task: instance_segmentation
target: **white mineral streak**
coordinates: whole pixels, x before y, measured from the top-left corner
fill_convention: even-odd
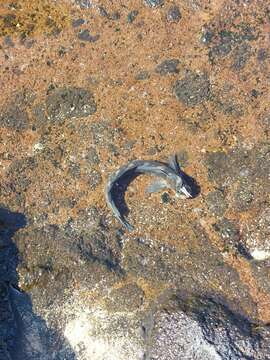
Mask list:
[[[76,355],[76,360],[125,360],[129,359],[138,360],[142,360],[144,355],[142,336],[138,330],[138,325],[136,330],[136,325],[131,318],[121,313],[113,314],[101,309],[76,309],[75,318],[71,319],[66,325],[64,334],[69,343]],[[130,331],[133,327],[134,331]]]

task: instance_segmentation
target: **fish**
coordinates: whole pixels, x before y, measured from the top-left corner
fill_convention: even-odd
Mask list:
[[[133,231],[134,227],[127,220],[117,207],[113,195],[113,191],[121,182],[125,177],[132,175],[148,174],[156,176],[161,180],[150,185],[147,192],[151,193],[159,191],[162,189],[169,188],[175,191],[176,195],[183,198],[192,198],[192,189],[186,182],[184,174],[181,170],[177,160],[177,156],[175,155],[170,158],[168,163],[152,160],[134,160],[121,167],[109,177],[108,181],[105,187],[105,196],[108,207],[110,208],[116,218],[122,225],[125,228],[129,231]]]

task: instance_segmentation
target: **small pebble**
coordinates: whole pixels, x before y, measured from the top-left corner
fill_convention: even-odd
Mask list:
[[[131,11],[128,15],[127,18],[128,23],[132,23],[135,19],[137,16],[139,12],[136,10]]]
[[[80,31],[78,34],[78,37],[81,41],[94,42],[98,40],[100,36],[98,35],[96,35],[94,36],[89,33],[89,30],[85,29],[87,30]]]
[[[167,13],[167,21],[172,22],[179,22],[182,16],[181,14],[178,6],[175,5],[170,7]]]
[[[146,5],[148,5],[148,6],[153,8],[161,6],[164,4],[164,0],[145,0]]]

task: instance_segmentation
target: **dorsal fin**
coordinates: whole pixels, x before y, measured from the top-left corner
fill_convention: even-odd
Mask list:
[[[171,156],[168,161],[169,166],[178,174],[182,171],[181,170],[178,162],[177,155],[178,154],[175,154]]]

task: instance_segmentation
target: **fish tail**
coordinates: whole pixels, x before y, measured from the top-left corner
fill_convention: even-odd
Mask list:
[[[134,228],[128,221],[123,218],[121,218],[119,219],[122,225],[129,231],[133,231],[134,229]]]

